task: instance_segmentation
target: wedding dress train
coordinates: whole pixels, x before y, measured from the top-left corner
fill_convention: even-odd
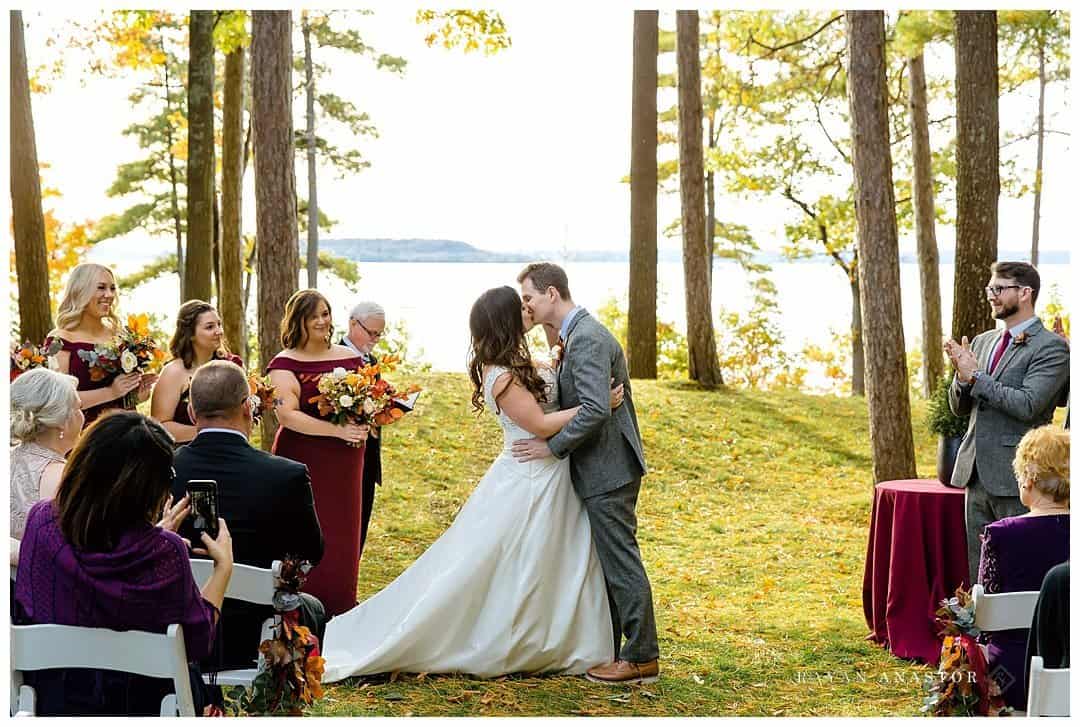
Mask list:
[[[518,672],[577,674],[613,658],[612,626],[602,570],[594,552],[587,515],[571,484],[568,461],[551,458],[520,464],[509,454],[512,441],[532,436],[499,413],[504,447],[446,532],[387,588],[327,624],[323,654],[326,660],[323,682],[334,682],[352,676],[397,671],[413,673],[463,673],[486,677]],[[494,368],[483,381],[486,406],[495,413],[491,384],[506,369]],[[552,387],[544,410],[556,409],[558,398]],[[542,369],[542,376],[554,388],[552,372]]]

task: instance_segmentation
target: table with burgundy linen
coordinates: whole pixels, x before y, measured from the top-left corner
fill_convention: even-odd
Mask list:
[[[952,596],[959,585],[969,588],[965,525],[964,490],[945,486],[936,480],[898,480],[879,483],[875,488],[864,574],[863,593],[864,614],[871,633],[868,638],[886,647],[896,656],[937,665],[941,648],[934,617],[941,600]]]

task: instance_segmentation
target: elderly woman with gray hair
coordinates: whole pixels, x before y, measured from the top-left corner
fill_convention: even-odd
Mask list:
[[[83,426],[84,416],[77,388],[78,380],[74,377],[44,368],[35,368],[19,376],[10,386],[10,402],[11,438],[18,443],[10,452],[11,553],[10,562],[14,565],[18,563],[19,547],[25,528],[27,515],[34,504],[41,500],[53,498],[59,486],[67,454],[75,445]]]

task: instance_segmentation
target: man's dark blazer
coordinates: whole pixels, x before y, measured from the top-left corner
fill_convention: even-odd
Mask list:
[[[226,521],[233,541],[234,562],[264,568],[288,555],[318,563],[324,552],[324,540],[314,505],[308,469],[303,464],[256,449],[238,434],[217,431],[201,433],[187,445],[177,450],[174,461],[176,476],[173,486],[174,499],[182,498],[189,480],[208,479],[217,481],[219,515]],[[242,668],[251,666],[256,656],[262,622],[273,614],[272,608],[226,599],[218,632],[223,658],[222,668]],[[190,517],[178,531],[197,547],[200,542],[192,530]]]
[[[361,556],[365,544],[375,496],[375,486],[382,483],[381,450],[381,437],[384,429],[379,428],[378,437],[370,435],[366,441],[362,480],[362,489]],[[379,360],[372,354],[357,353],[363,359],[366,365],[374,365]],[[347,336],[343,336],[339,343],[355,351],[358,351]]]

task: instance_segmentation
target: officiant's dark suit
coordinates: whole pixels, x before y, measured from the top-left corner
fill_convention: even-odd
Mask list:
[[[176,451],[174,463],[176,478],[173,485],[173,498],[183,497],[188,480],[209,479],[217,481],[219,514],[227,523],[233,542],[234,562],[265,568],[288,555],[316,563],[322,558],[324,547],[323,535],[314,506],[309,476],[306,465],[253,448],[241,432],[214,429],[200,432],[190,443]],[[225,599],[219,628],[222,662],[219,668],[244,668],[252,666],[257,654],[262,621],[274,614],[272,608]],[[321,641],[325,625],[325,612],[320,601],[309,594],[302,594],[301,622],[313,629]],[[180,534],[198,544],[189,518],[181,528]]]
[[[376,486],[382,482],[381,445],[382,427],[373,427],[373,433],[378,436],[369,436],[366,442],[363,468],[362,491],[362,514],[360,555],[362,555],[368,532],[375,496]],[[367,366],[375,365],[378,361],[377,357],[369,353],[365,354],[358,349],[347,336],[343,336],[340,344],[357,351]]]

